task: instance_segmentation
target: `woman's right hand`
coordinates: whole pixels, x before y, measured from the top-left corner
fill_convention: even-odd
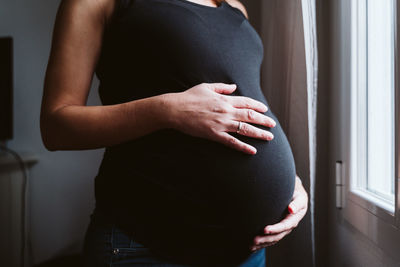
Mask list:
[[[242,96],[230,96],[237,88],[236,84],[213,83],[202,83],[180,93],[169,94],[167,118],[169,126],[184,133],[194,136],[208,139],[219,142],[232,148],[248,154],[256,154],[256,149],[252,146],[243,142],[228,133],[237,131],[240,120],[241,124],[239,134],[250,137],[265,140],[272,140],[273,136],[270,131],[264,130],[249,124],[250,123],[271,127],[275,127],[276,123],[273,119],[263,114],[268,110],[267,106],[260,102],[251,98]]]

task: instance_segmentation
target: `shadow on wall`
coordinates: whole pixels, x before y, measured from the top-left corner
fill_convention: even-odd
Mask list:
[[[83,267],[82,260],[82,256],[78,254],[73,254],[75,255],[71,255],[59,257],[55,259],[47,261],[41,264],[33,266],[36,267],[72,267],[70,266],[77,267]]]

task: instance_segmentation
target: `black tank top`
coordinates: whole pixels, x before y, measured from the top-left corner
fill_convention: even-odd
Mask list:
[[[270,142],[245,137],[232,133],[236,137],[256,147],[257,155],[247,155],[215,142],[187,135],[172,129],[164,129],[134,140],[106,148],[95,184],[96,207],[113,219],[121,228],[134,232],[135,238],[158,254],[177,261],[219,265],[229,260],[236,263],[250,254],[248,247],[254,237],[262,233],[264,226],[280,221],[286,213],[294,190],[295,166],[291,148],[276,116],[270,109],[265,113],[277,122],[276,127],[270,129],[275,138]],[[263,45],[260,37],[240,10],[224,2],[218,7],[207,6],[184,0],[136,0],[130,5],[117,11],[111,24],[106,29],[101,53],[96,72],[100,81],[99,94],[104,105],[116,104],[167,93],[184,91],[203,82],[237,83],[238,88],[233,95],[242,95],[261,101],[269,107],[260,87],[260,72],[263,56]]]

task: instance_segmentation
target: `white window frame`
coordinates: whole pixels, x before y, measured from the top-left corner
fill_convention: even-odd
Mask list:
[[[399,255],[400,247],[400,157],[400,78],[400,36],[399,32],[400,26],[400,0],[394,0],[396,5],[395,42],[395,148],[395,207],[393,211],[383,205],[377,205],[375,201],[368,196],[370,195],[357,194],[351,190],[352,174],[351,162],[355,160],[351,158],[352,154],[352,145],[350,136],[354,133],[356,115],[351,104],[356,92],[352,89],[354,78],[352,71],[354,60],[354,56],[352,52],[354,43],[352,36],[354,29],[354,16],[355,0],[340,0],[339,9],[340,26],[336,34],[338,34],[340,49],[339,59],[341,68],[340,81],[339,83],[341,88],[338,106],[342,109],[339,124],[342,128],[340,138],[340,142],[342,149],[341,158],[335,159],[342,162],[342,173],[345,185],[344,187],[342,214],[344,219],[369,239],[382,249],[393,255]]]

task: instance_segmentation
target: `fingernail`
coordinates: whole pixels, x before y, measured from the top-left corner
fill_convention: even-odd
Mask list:
[[[293,206],[289,206],[288,208],[289,212],[293,214],[294,212],[295,214],[295,208]]]
[[[271,141],[274,137],[275,136],[271,133],[270,132],[269,141]]]
[[[272,121],[272,127],[275,127],[276,126],[276,122],[274,121]]]

